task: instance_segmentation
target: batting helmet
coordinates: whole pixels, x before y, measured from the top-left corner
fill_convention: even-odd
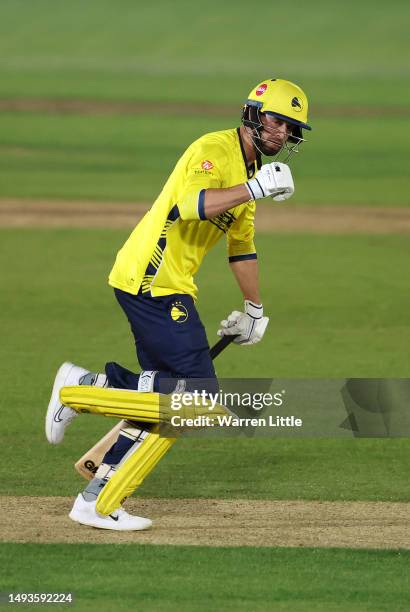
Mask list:
[[[242,117],[243,125],[252,128],[255,138],[260,141],[260,133],[263,127],[260,118],[260,113],[272,115],[289,123],[292,127],[292,132],[288,139],[289,142],[296,146],[291,147],[287,147],[289,154],[297,150],[297,146],[303,141],[302,129],[311,130],[312,128],[307,124],[308,116],[308,101],[306,96],[302,89],[292,82],[282,79],[268,79],[260,83],[250,92],[243,108]]]

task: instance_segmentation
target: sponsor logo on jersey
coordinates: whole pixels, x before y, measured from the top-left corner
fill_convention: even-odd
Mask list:
[[[178,323],[184,323],[188,318],[188,312],[186,308],[181,302],[177,301],[177,302],[172,303],[170,313],[172,320]]]
[[[201,165],[202,169],[207,170],[211,170],[213,168],[213,164],[212,162],[208,160],[204,160]]]
[[[263,94],[266,90],[267,89],[267,85],[266,83],[262,83],[256,90],[256,95],[259,96]]]
[[[301,99],[295,96],[295,97],[292,98],[291,105],[294,109],[296,112],[300,112],[303,108],[303,105]]]

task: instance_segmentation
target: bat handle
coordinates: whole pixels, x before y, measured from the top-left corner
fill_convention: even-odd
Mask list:
[[[210,350],[210,355],[212,360],[216,358],[222,351],[238,337],[238,335],[224,335]]]

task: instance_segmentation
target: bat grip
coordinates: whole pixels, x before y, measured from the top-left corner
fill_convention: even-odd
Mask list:
[[[216,358],[222,351],[238,337],[238,335],[224,335],[210,350],[210,355],[212,360]]]

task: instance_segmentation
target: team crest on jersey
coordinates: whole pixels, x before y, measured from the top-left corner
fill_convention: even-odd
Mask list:
[[[172,303],[170,313],[172,320],[178,323],[185,323],[188,318],[188,312],[186,308],[180,301],[175,301],[177,302]]]
[[[212,162],[208,160],[204,160],[201,165],[202,169],[207,170],[211,170],[214,166]]]
[[[264,83],[257,88],[255,93],[256,93],[257,96],[261,96],[266,90],[267,89],[267,85],[268,84]]]

